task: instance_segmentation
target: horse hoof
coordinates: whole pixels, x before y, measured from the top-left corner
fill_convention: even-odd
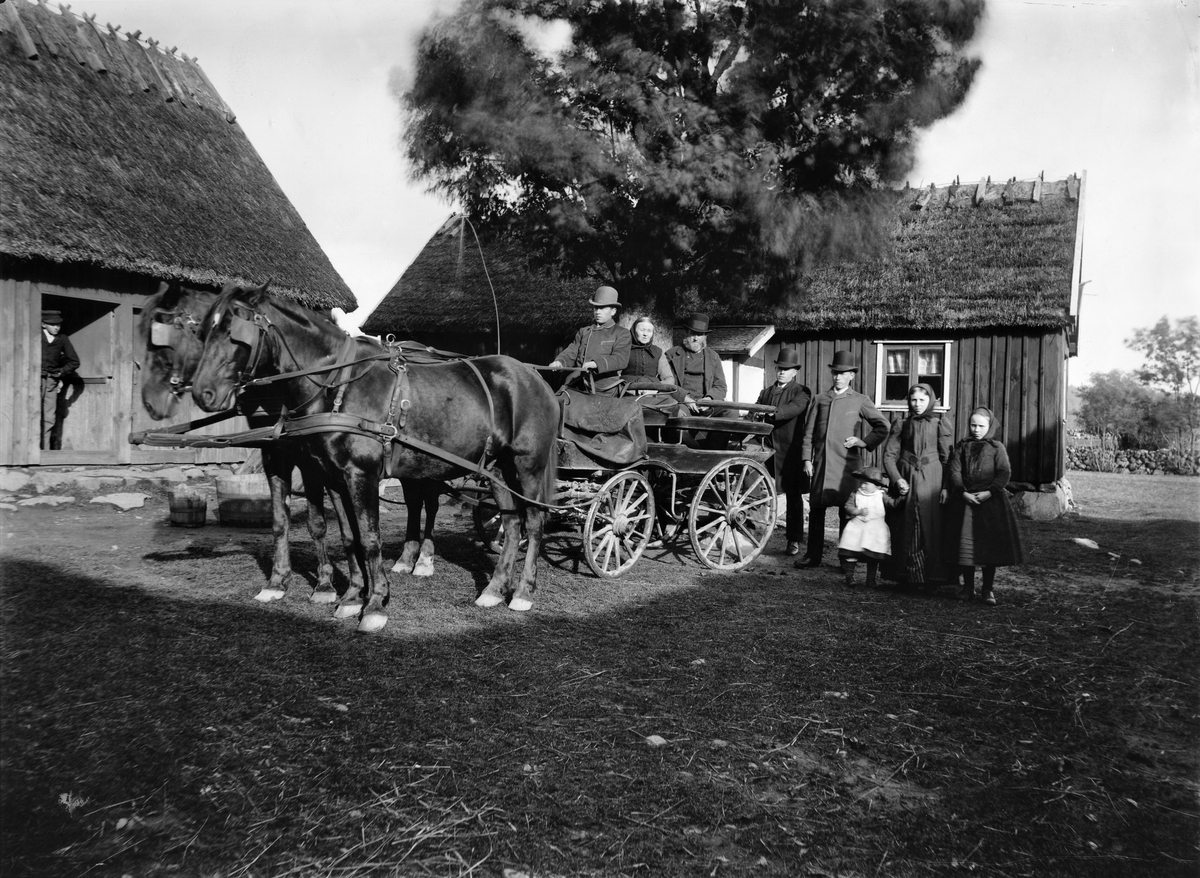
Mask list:
[[[479,595],[475,602],[475,605],[484,608],[488,608],[495,607],[504,601],[502,597],[485,591]]]
[[[358,616],[362,610],[362,604],[342,604],[337,607],[335,611],[334,618],[339,619],[346,619]]]
[[[357,628],[357,633],[364,634],[374,633],[384,628],[388,620],[386,614],[380,613],[369,613],[364,615]]]
[[[434,566],[431,558],[419,558],[412,570],[412,575],[419,577],[428,577],[434,575]]]
[[[391,569],[391,572],[399,574],[407,574],[413,572],[411,562],[405,563],[404,559],[399,559]]]
[[[529,599],[513,597],[508,606],[510,610],[518,612],[525,612],[532,609],[532,601],[528,600]]]
[[[264,587],[254,596],[254,600],[265,603],[283,599],[286,593],[282,588]]]
[[[310,596],[310,602],[317,604],[331,604],[337,602],[337,592],[331,589],[315,589]]]

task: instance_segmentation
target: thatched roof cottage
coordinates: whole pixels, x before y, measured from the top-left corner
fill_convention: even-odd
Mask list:
[[[1083,234],[1085,176],[1061,180],[988,181],[895,191],[895,227],[886,257],[820,267],[808,275],[796,304],[770,309],[712,301],[687,303],[681,310],[708,310],[715,327],[709,342],[725,357],[730,383],[740,400],[752,400],[774,377],[773,363],[781,347],[794,347],[802,353],[803,379],[815,392],[830,386],[829,364],[835,349],[852,349],[862,363],[857,385],[892,417],[901,417],[906,389],[920,379],[935,384],[960,436],[973,407],[984,404],[996,410],[1018,482],[1046,488],[1064,475],[1066,359],[1076,351]],[[585,296],[595,284],[530,270],[520,254],[493,241],[483,243],[497,306],[470,231],[454,217],[435,234],[362,328],[374,334],[392,333],[471,353],[496,351],[496,310],[503,352],[544,363],[590,316]]]
[[[140,401],[133,347],[133,327],[142,302],[165,280],[215,290],[227,282],[260,283],[272,277],[272,291],[315,307],[354,309],[354,298],[196,61],[143,37],[28,0],[0,2],[0,315],[0,411],[0,464],[115,463],[160,458],[183,460],[219,458],[224,452],[131,449],[126,439],[131,430],[148,428]],[[59,309],[81,359],[79,394],[65,419],[61,451],[38,451],[38,394],[41,309]]]

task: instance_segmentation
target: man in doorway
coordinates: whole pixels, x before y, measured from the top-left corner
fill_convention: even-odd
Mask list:
[[[60,394],[64,381],[80,367],[80,360],[69,338],[62,331],[63,317],[59,310],[43,310],[41,314],[42,343],[41,392],[41,416],[40,449],[58,450],[61,446],[61,425],[58,421]]]
[[[820,566],[824,548],[824,526],[826,509],[834,505],[839,511],[839,527],[845,527],[844,503],[858,486],[854,474],[866,464],[861,451],[871,451],[888,439],[890,425],[867,396],[850,388],[858,370],[857,360],[852,351],[840,350],[835,352],[831,367],[833,387],[817,395],[812,401],[805,420],[801,453],[804,473],[809,478],[811,487],[808,537],[806,555],[795,563],[795,567]],[[865,437],[859,437],[865,425],[871,427]]]

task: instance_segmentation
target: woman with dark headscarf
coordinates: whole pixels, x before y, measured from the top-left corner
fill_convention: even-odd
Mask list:
[[[1004,444],[995,438],[995,419],[991,410],[980,406],[973,411],[968,427],[969,437],[956,444],[951,455],[948,480],[949,492],[947,513],[945,519],[947,563],[961,567],[963,577],[961,599],[970,600],[974,597],[975,566],[982,567],[982,598],[988,606],[996,603],[993,588],[996,567],[1023,564],[1023,552],[1016,517],[1005,487],[1010,479],[1011,469]]]
[[[637,391],[640,385],[663,383],[672,384],[675,379],[662,349],[653,343],[655,328],[653,320],[647,316],[639,316],[630,327],[631,341],[631,351],[628,364],[622,373],[631,390]]]
[[[923,584],[945,580],[943,540],[944,465],[949,463],[953,437],[952,425],[948,416],[937,411],[938,401],[931,385],[920,383],[910,388],[906,397],[909,411],[907,417],[893,424],[884,449],[883,461],[893,490],[902,504],[890,514],[892,554],[886,570],[889,575],[912,584]]]

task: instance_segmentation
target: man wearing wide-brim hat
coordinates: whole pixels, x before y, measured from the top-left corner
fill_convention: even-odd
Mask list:
[[[63,316],[59,310],[42,310],[41,315],[42,357],[40,389],[41,401],[41,417],[40,448],[45,450],[61,445],[61,426],[58,422],[59,416],[59,401],[64,379],[76,372],[80,365],[80,360],[69,338],[62,332]]]
[[[782,498],[781,513],[786,515],[786,555],[798,555],[804,536],[804,518],[803,497],[808,485],[801,458],[801,443],[793,441],[798,428],[802,428],[812,395],[808,387],[800,382],[800,354],[795,348],[782,348],[774,362],[777,372],[776,381],[760,393],[756,403],[777,407],[775,413],[766,417],[774,425],[769,441],[774,453],[771,462],[777,494]]]
[[[550,365],[551,368],[578,370],[590,377],[590,383],[581,376],[579,381],[572,381],[580,389],[590,390],[603,395],[616,395],[620,392],[621,372],[628,364],[632,343],[630,332],[619,326],[615,319],[620,307],[618,292],[615,288],[605,285],[598,288],[588,303],[593,306],[593,323],[579,330],[570,345],[560,353]]]
[[[719,355],[707,347],[707,337],[710,331],[708,314],[697,313],[690,316],[683,326],[682,343],[671,348],[665,355],[674,375],[675,383],[687,394],[683,400],[695,414],[706,414],[709,410],[704,404],[705,400],[724,401],[727,393],[727,384]]]
[[[890,425],[867,396],[852,389],[851,385],[858,371],[858,361],[851,350],[838,350],[829,366],[833,387],[816,395],[810,405],[803,430],[801,454],[804,470],[811,484],[808,540],[806,555],[796,566],[819,566],[824,548],[824,525],[826,508],[833,506],[839,510],[840,531],[846,524],[844,504],[856,487],[855,472],[861,470],[865,462],[862,452],[874,450],[888,438]]]

